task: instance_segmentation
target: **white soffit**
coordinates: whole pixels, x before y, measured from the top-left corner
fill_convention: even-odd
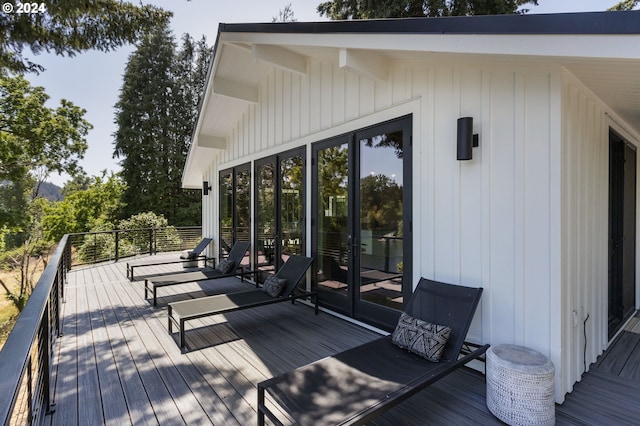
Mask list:
[[[369,50],[384,50],[476,54],[517,55],[559,57],[612,58],[640,59],[640,35],[524,35],[428,34],[319,34],[223,33],[224,41],[238,43],[300,47],[326,47]]]

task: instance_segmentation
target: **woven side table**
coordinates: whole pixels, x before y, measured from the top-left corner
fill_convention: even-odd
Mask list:
[[[555,425],[554,375],[555,371],[553,363],[544,355],[532,349],[520,346],[510,345],[499,345],[486,350],[486,401],[489,411],[502,421],[510,425]]]

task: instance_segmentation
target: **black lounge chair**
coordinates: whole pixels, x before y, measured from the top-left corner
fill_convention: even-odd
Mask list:
[[[439,362],[432,362],[393,344],[391,336],[383,337],[307,365],[258,384],[258,425],[264,425],[265,415],[276,424],[283,424],[276,416],[276,410],[269,409],[265,403],[265,393],[269,393],[270,399],[292,417],[294,424],[341,424],[364,424],[467,363],[485,353],[489,345],[482,346],[460,357],[466,335],[482,293],[482,288],[472,288],[441,283],[422,278],[412,297],[406,305],[405,312],[413,317],[435,324],[450,326],[452,330]]]
[[[233,265],[228,270],[212,269],[188,272],[184,272],[161,276],[145,279],[144,288],[145,286],[144,298],[148,299],[148,292],[151,291],[153,295],[153,306],[157,306],[157,289],[163,287],[195,282],[235,276],[239,274],[241,277],[241,281],[244,281],[244,275],[251,272],[246,272],[241,264],[241,262],[250,246],[250,243],[246,242],[236,241],[228,256],[225,260]],[[218,267],[223,266],[223,261],[220,261]]]
[[[180,256],[180,260],[158,262],[153,259],[149,260],[126,264],[126,273],[130,281],[134,281],[134,267],[155,266],[196,261],[203,260],[206,264],[207,257],[201,254],[213,239],[209,238],[203,238],[201,242],[192,250],[187,253]]]
[[[173,323],[179,327],[179,345],[182,350],[185,346],[185,323],[194,319],[277,303],[289,301],[293,302],[297,299],[308,298],[315,302],[315,314],[318,315],[318,306],[317,293],[299,289],[298,285],[313,262],[313,258],[291,255],[274,276],[278,278],[286,280],[286,284],[280,296],[276,297],[271,296],[261,289],[255,289],[251,290],[211,296],[171,303],[168,306],[168,330],[171,335],[173,331]]]

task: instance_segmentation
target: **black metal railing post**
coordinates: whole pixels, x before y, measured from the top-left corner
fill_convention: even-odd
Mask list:
[[[117,230],[115,230],[115,261],[117,262],[119,259],[119,238],[120,232]]]
[[[109,238],[98,238],[98,233],[66,234],[56,248],[0,353],[0,426],[12,424],[37,424],[44,423],[43,416],[54,411],[55,403],[55,385],[57,378],[54,360],[54,351],[57,340],[63,333],[62,305],[65,300],[65,288],[70,270],[74,263],[74,235],[87,244],[87,260],[104,261],[98,254],[98,243]],[[170,228],[181,241],[185,239],[189,241],[197,240],[202,234],[201,227]],[[128,231],[116,230],[116,260],[129,254],[120,249],[120,239],[130,232],[141,236],[144,242],[144,228]],[[151,255],[158,249],[154,245],[157,230],[152,228],[149,232],[149,245]],[[164,250],[175,245],[162,243],[162,249]],[[99,233],[108,236],[108,231]],[[93,244],[93,253],[88,252]]]
[[[65,235],[57,247],[14,326],[0,353],[0,425],[19,424],[26,423],[30,424],[39,423],[42,414],[50,410],[52,391],[52,355],[57,336],[54,327],[59,327],[60,315],[59,302],[60,286],[64,286],[66,273],[69,235]],[[17,406],[26,410],[14,412]],[[27,417],[19,417],[25,413]]]

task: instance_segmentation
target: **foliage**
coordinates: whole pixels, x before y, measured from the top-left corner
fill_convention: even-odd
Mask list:
[[[318,5],[317,10],[320,15],[335,20],[356,19],[393,18],[476,15],[525,13],[527,9],[518,11],[519,7],[529,4],[537,5],[537,0],[394,0],[380,1],[358,0],[329,0]]]
[[[9,268],[17,270],[18,274],[15,278],[17,282],[16,290],[9,285],[0,279],[0,285],[4,288],[8,301],[9,299],[20,312],[23,309],[36,284],[39,277],[36,273],[41,265],[46,266],[48,256],[49,248],[44,242],[43,231],[41,224],[41,219],[45,208],[49,201],[39,198],[29,204],[26,214],[28,220],[25,225],[25,229],[22,236],[23,242],[20,247],[5,255],[5,261],[10,263]]]
[[[123,213],[125,217],[145,211],[154,211],[165,216],[173,225],[191,225],[199,223],[201,215],[201,197],[199,191],[181,189],[182,173],[191,141],[192,134],[196,119],[199,99],[202,94],[210,57],[210,50],[203,37],[197,44],[186,34],[182,39],[181,49],[177,50],[173,37],[167,26],[158,26],[153,32],[144,38],[137,49],[130,57],[126,68],[122,90],[116,106],[116,125],[114,157],[121,159],[122,175],[127,187],[122,197],[126,207]]]
[[[318,157],[319,183],[319,201],[320,217],[325,217],[323,225],[325,232],[336,232],[346,228],[346,218],[348,213],[346,209],[346,204],[348,197],[348,150],[346,145],[325,148]],[[329,212],[327,215],[323,212]]]
[[[73,174],[79,169],[78,160],[82,158],[87,148],[86,137],[91,126],[83,117],[86,111],[63,99],[59,107],[53,109],[44,105],[48,99],[43,87],[32,87],[24,77],[0,77],[0,181],[2,185],[0,192],[0,225],[13,229],[22,227],[26,219],[24,213],[30,198],[34,198],[37,194],[36,175],[41,182],[53,171]]]
[[[46,230],[45,235],[49,241],[58,241],[65,233],[76,233],[88,231],[100,223],[110,223],[116,220],[122,208],[121,198],[125,187],[121,179],[116,175],[112,174],[107,179],[105,170],[102,177],[94,177],[90,179],[90,183],[87,189],[73,191],[63,200],[46,207],[43,219],[43,226]]]
[[[119,236],[118,246],[119,256],[128,256],[149,251],[150,230],[154,229],[155,250],[160,251],[178,250],[182,244],[176,229],[168,225],[167,219],[152,212],[144,212],[120,221],[117,226]],[[89,262],[112,259],[115,255],[116,239],[113,224],[106,222],[98,223],[92,230],[92,234],[85,235],[83,242],[78,251],[78,255],[82,261]],[[159,232],[157,228],[164,228]]]
[[[386,175],[375,175],[362,178],[360,183],[361,201],[360,207],[361,213],[361,218],[363,229],[369,229],[376,232],[376,234],[392,233],[396,233],[398,229],[398,224],[402,219],[402,187],[399,186]]]
[[[278,16],[272,18],[272,22],[275,23],[279,22],[283,23],[288,22],[295,22],[297,21],[294,16],[294,11],[293,11],[291,3],[289,3],[283,7],[285,8],[280,10]]]
[[[89,188],[92,183],[94,178],[88,176],[84,170],[81,170],[69,180],[65,184],[60,193],[65,197],[69,196],[75,192],[89,189]]]
[[[6,245],[5,241],[5,237],[8,232],[7,228],[3,226],[4,227],[0,227],[0,253],[4,252],[5,250]]]
[[[21,73],[43,71],[43,67],[33,62],[23,54],[26,46],[36,55],[44,51],[66,56],[73,56],[78,53],[90,50],[110,51],[125,44],[137,41],[146,31],[159,25],[164,25],[170,18],[171,14],[157,7],[148,5],[136,5],[129,2],[117,0],[67,0],[43,2],[47,10],[41,10],[37,13],[0,13],[0,73],[4,74],[8,71]]]
[[[608,9],[610,11],[626,11],[633,10],[640,2],[640,0],[624,0],[619,3],[615,5]]]

